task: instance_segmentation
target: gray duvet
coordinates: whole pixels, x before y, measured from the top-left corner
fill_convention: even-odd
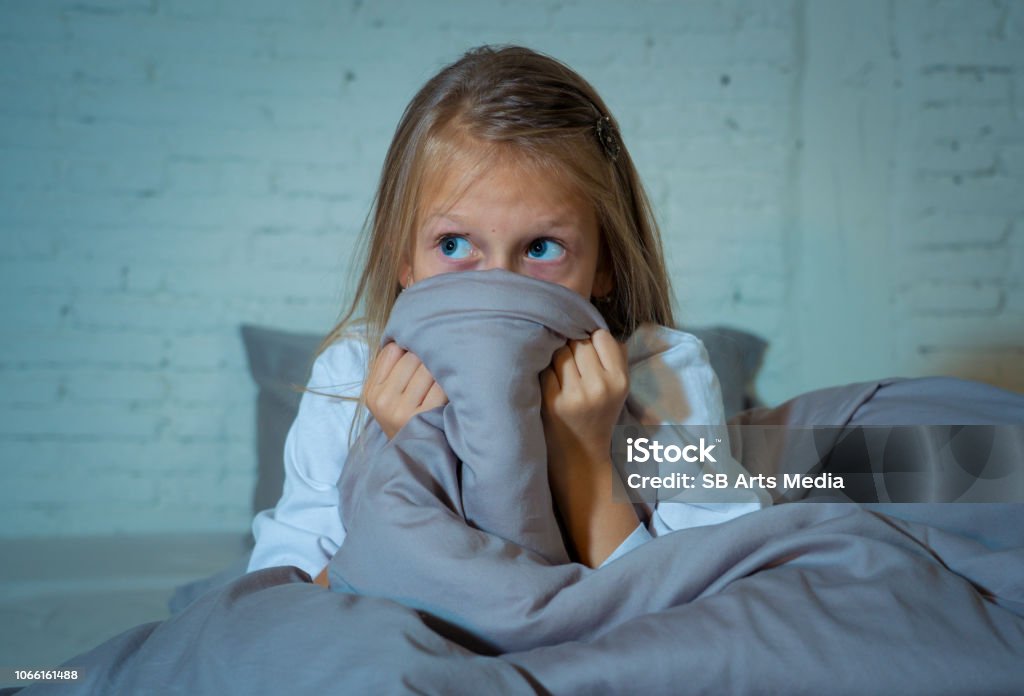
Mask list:
[[[1024,506],[1013,504],[859,505],[847,503],[781,504],[719,524],[665,535],[596,570],[569,561],[548,492],[537,375],[566,338],[579,338],[603,324],[591,305],[565,289],[499,271],[435,276],[402,293],[386,334],[421,357],[450,397],[449,405],[417,416],[389,443],[371,427],[351,454],[339,487],[347,538],[330,565],[331,592],[318,587],[303,572],[285,566],[251,573],[209,593],[166,622],[137,627],[66,663],[86,676],[74,687],[37,684],[25,693],[400,693],[711,694],[1024,693]],[[887,388],[913,395],[912,381],[872,383],[809,394],[772,413],[787,422],[849,424],[865,409],[880,418]],[[1004,396],[1011,408],[1010,422],[1024,422],[1022,399]]]

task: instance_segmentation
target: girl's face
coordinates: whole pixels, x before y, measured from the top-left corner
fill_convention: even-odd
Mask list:
[[[499,268],[561,285],[587,298],[605,296],[611,291],[610,275],[600,264],[600,233],[595,213],[589,204],[557,178],[509,163],[496,165],[475,181],[452,203],[459,177],[450,175],[424,199],[422,220],[415,231],[411,260],[402,265],[399,280],[406,287],[417,281],[448,272]]]

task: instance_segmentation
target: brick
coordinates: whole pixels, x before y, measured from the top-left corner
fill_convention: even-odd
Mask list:
[[[257,58],[268,55],[269,36],[266,32],[256,31],[230,18],[218,18],[135,17],[111,18],[88,15],[77,15],[66,18],[69,33],[75,45],[98,54],[144,57],[167,56],[201,56],[214,59],[224,56],[243,58]]]
[[[45,293],[66,294],[85,289],[94,290],[117,291],[122,285],[125,267],[116,263],[79,264],[73,263],[59,264],[50,258],[45,260],[24,260],[9,264],[0,278],[0,291],[12,293]]]
[[[1014,276],[1009,272],[1011,258],[1003,245],[993,245],[980,247],[929,248],[908,253],[900,259],[899,266],[905,277],[921,280],[929,280],[937,282],[992,281]]]
[[[5,91],[24,84],[30,85],[37,80],[56,81],[64,80],[69,81],[75,69],[73,57],[65,50],[63,41],[46,41],[38,38],[33,42],[14,40],[5,37],[0,28],[0,83]]]
[[[56,258],[56,246],[48,235],[49,228],[23,223],[10,223],[4,227],[4,245],[0,252],[0,263],[5,269],[12,269],[17,262],[26,261],[30,262]]]
[[[77,439],[90,440],[104,435],[113,439],[138,440],[153,436],[165,425],[167,418],[154,409],[134,408],[130,406],[92,403],[86,408],[65,402],[55,405],[36,408],[12,408],[6,404],[0,405],[0,436],[8,437],[15,436],[33,438]]]
[[[1020,349],[1019,330],[1019,317],[1006,313],[995,316],[965,314],[957,316],[943,315],[920,315],[906,317],[897,327],[897,345],[912,350],[953,349],[959,350],[972,349],[983,349],[987,351],[1011,351]]]
[[[947,175],[961,174],[969,176],[982,174],[989,172],[995,174],[1002,148],[992,142],[976,144],[970,143],[962,143],[954,139],[941,145],[933,142],[922,144],[912,155],[919,169],[930,174]]]
[[[726,36],[710,33],[686,33],[678,34],[654,32],[650,33],[650,60],[653,65],[682,65],[693,68],[704,68],[721,75],[727,74],[736,64],[742,65],[752,63],[774,67],[786,67],[794,65],[796,44],[791,35],[778,30],[746,29]]]
[[[344,269],[344,261],[349,257],[356,242],[351,233],[346,234],[323,227],[318,233],[306,233],[296,230],[275,230],[271,228],[264,228],[251,233],[245,247],[246,258],[255,266],[260,268],[299,269],[303,272],[310,269],[324,269],[336,274]]]
[[[338,95],[345,84],[345,73],[342,67],[333,62],[292,60],[287,62],[268,57],[261,60],[229,59],[213,61],[200,57],[157,61],[155,69],[156,81],[162,88],[198,93],[245,95],[266,95],[317,98],[327,95]]]
[[[1005,3],[967,3],[954,0],[940,0],[928,4],[927,10],[919,6],[902,7],[904,21],[914,20],[913,27],[915,32],[926,38],[932,37],[936,40],[947,40],[951,37],[964,36],[987,39],[1001,35],[1009,5]]]
[[[955,141],[963,145],[969,143],[998,143],[1020,138],[1020,129],[1019,120],[1014,112],[1012,103],[1007,101],[999,104],[982,105],[966,103],[959,103],[943,105],[926,105],[912,110],[913,126],[913,136],[918,143],[940,141],[942,146],[947,146]]]
[[[91,371],[77,370],[62,381],[62,396],[71,403],[92,405],[100,403],[153,405],[163,403],[167,398],[170,391],[170,376],[149,370],[109,370]]]
[[[0,170],[0,190],[21,193],[53,190],[60,185],[61,173],[58,161],[48,153],[28,150],[4,148],[0,153],[4,161],[4,166]]]
[[[914,56],[920,65],[936,65],[940,64],[959,65],[1006,65],[1018,68],[1022,65],[1021,52],[1024,47],[1023,37],[1015,38],[993,34],[986,35],[984,40],[979,40],[978,35],[966,32],[962,33],[926,36],[916,42]]]
[[[26,44],[49,43],[60,43],[68,38],[67,26],[60,19],[51,6],[41,3],[26,3],[15,0],[8,0],[0,5],[0,39]]]
[[[12,529],[19,536],[29,537],[68,536],[68,530],[73,530],[75,535],[88,536],[94,535],[166,533],[169,529],[179,533],[206,532],[237,532],[249,528],[252,516],[246,504],[196,505],[170,502],[161,504],[101,501],[84,501],[71,508],[58,503],[9,506],[0,517],[0,536],[7,536]]]
[[[191,474],[187,481],[171,478],[162,478],[157,483],[157,495],[161,500],[178,505],[186,504],[211,505],[218,506],[230,502],[236,502],[238,497],[234,491],[250,489],[254,483],[254,478],[251,473],[215,471],[206,468]]]
[[[338,3],[331,0],[301,0],[291,3],[286,9],[274,0],[253,0],[241,3],[222,3],[221,12],[226,19],[249,24],[265,24],[277,27],[304,27],[308,25],[316,26],[335,19],[338,14]]]
[[[349,201],[351,197],[349,191],[354,181],[358,176],[357,170],[347,163],[321,164],[276,162],[272,167],[271,174],[274,190],[284,194],[311,195]]]
[[[240,300],[232,303],[231,307],[240,322],[273,326],[285,330],[301,332],[324,333],[337,322],[342,307],[347,305],[341,299],[310,301],[295,298],[286,299],[276,303]]]
[[[637,3],[630,6],[612,3],[606,4],[597,12],[592,5],[585,3],[561,3],[556,6],[552,19],[556,26],[569,26],[579,29],[589,29],[609,31],[644,30],[656,25],[664,33],[707,33],[726,34],[739,28],[744,12],[732,3],[715,3],[698,4],[686,7],[671,4]]]
[[[733,305],[769,307],[776,308],[783,301],[788,283],[786,277],[765,275],[759,276],[752,276],[742,275],[734,281],[732,294],[730,299]]]
[[[241,338],[236,326],[220,327],[218,331],[209,333],[195,333],[174,335],[166,340],[167,345],[168,367],[177,374],[184,373],[190,378],[195,371],[205,372],[207,378],[212,377],[208,373],[212,371],[230,371],[227,373],[237,375],[247,367],[243,353]]]
[[[151,287],[136,276],[144,273],[156,274],[161,271],[179,273],[182,266],[194,268],[221,267],[233,257],[240,236],[233,238],[232,233],[215,225],[201,221],[191,224],[142,224],[126,226],[122,220],[120,224],[92,224],[80,226],[76,229],[67,224],[52,227],[46,232],[60,257],[75,263],[85,262],[109,267],[112,262],[120,267],[129,266],[129,276],[146,288]]]
[[[188,372],[176,370],[170,384],[170,403],[187,407],[198,404],[223,407],[228,404],[237,409],[252,409],[256,395],[256,388],[249,375],[236,369],[213,372]]]
[[[60,474],[38,475],[17,479],[5,486],[0,498],[5,504],[15,503],[20,506],[30,506],[37,504],[81,505],[101,500],[111,503],[152,503],[156,501],[159,481],[139,476],[113,475],[106,471],[92,472],[82,467],[77,468]]]
[[[898,291],[897,297],[909,310],[916,313],[937,315],[954,314],[977,316],[998,313],[1004,304],[1004,290],[997,284],[988,284],[979,282],[954,284],[940,281],[914,283]]]
[[[210,20],[221,16],[222,4],[218,2],[211,2],[207,0],[160,0],[159,11],[161,15],[175,19],[192,20]]]
[[[275,123],[263,97],[244,96],[209,93],[202,95],[202,99],[192,98],[198,95],[178,91],[114,87],[97,87],[89,91],[76,94],[67,110],[68,115],[76,119],[163,128],[184,126],[231,127],[239,123]]]
[[[77,330],[71,327],[56,328],[50,327],[38,328],[19,328],[15,331],[7,331],[0,335],[0,365],[7,369],[26,369],[39,367],[60,368],[104,367],[158,369],[164,359],[165,339],[157,334],[141,334],[136,331],[111,331],[101,332]],[[0,311],[2,315],[9,319],[10,313]]]
[[[1024,321],[1024,285],[1021,285],[1018,280],[1018,284],[1008,287],[1006,291],[1006,304],[1005,309],[1008,315],[1012,315],[1020,320]],[[1021,276],[1014,276],[1019,279]]]
[[[19,370],[1,369],[0,374],[0,391],[3,395],[3,402],[17,408],[25,406],[34,407],[54,404],[64,396],[65,388],[64,384],[65,378],[58,372],[51,370]]]
[[[915,218],[910,217],[902,223],[900,235],[910,244],[920,246],[947,246],[953,248],[959,248],[974,245],[982,245],[989,246],[998,245],[1007,239],[1013,227],[1012,221],[1008,216],[988,215],[983,212],[973,213],[954,213],[935,211]]]
[[[97,439],[90,440],[68,441],[50,440],[18,440],[4,441],[4,450],[10,459],[5,462],[6,472],[13,478],[27,478],[56,471],[66,462],[73,461],[76,467],[91,476],[103,477],[129,474],[165,477],[180,474],[188,476],[215,466],[228,473],[254,473],[252,447],[214,443],[183,443],[168,439],[150,439],[134,442]]]
[[[38,296],[28,303],[16,295],[0,295],[0,315],[5,318],[5,330],[12,334],[28,331],[36,331],[53,330],[68,326],[73,319],[75,308],[74,301],[66,295],[46,293]]]
[[[74,192],[87,194],[106,193],[141,195],[153,195],[164,187],[162,165],[158,158],[142,158],[136,159],[130,156],[121,156],[116,158],[100,160],[91,160],[77,159],[67,161],[64,167],[64,175],[67,182],[68,189]]]
[[[1024,39],[1024,7],[1019,3],[1010,3],[1007,7],[1006,32],[1009,37],[1014,40],[1019,40]]]
[[[932,105],[955,104],[1004,104],[1012,99],[1014,79],[1014,69],[1011,65],[999,64],[970,64],[962,65],[938,64],[921,67],[921,78],[918,83],[917,92],[923,103]]]
[[[172,156],[164,161],[162,166],[164,186],[163,190],[173,194],[204,197],[215,197],[223,193],[225,185],[224,168],[222,162],[216,159],[193,157]]]
[[[123,331],[129,329],[142,332],[181,331],[211,331],[221,327],[225,319],[222,310],[218,310],[217,305],[201,298],[164,295],[149,297],[139,297],[120,294],[90,294],[81,293],[74,304],[72,323],[75,329],[94,331]]]
[[[79,14],[88,16],[109,17],[117,17],[127,15],[143,15],[155,13],[158,5],[158,0],[112,0],[92,1],[72,0],[64,3],[62,8],[65,13],[72,15]]]
[[[945,214],[951,213],[957,216],[968,214],[979,216],[1018,215],[1024,205],[1016,194],[1019,190],[1019,182],[1005,177],[991,176],[947,176],[933,177],[919,174],[915,178],[915,187],[908,199],[909,204],[917,206],[923,212],[935,210]]]
[[[226,413],[221,405],[205,406],[197,404],[188,409],[172,409],[165,414],[163,424],[167,436],[182,442],[243,442],[251,436],[251,412],[238,412]]]
[[[1020,283],[1019,279],[1024,277],[1024,232],[1019,231],[1019,228],[1014,230],[1016,234],[1009,236],[1007,253],[1009,257],[1009,268],[1005,276],[1010,279],[1012,283]]]
[[[1017,180],[1024,180],[1024,142],[1008,144],[1001,148],[997,156],[1000,165],[1007,176]]]
[[[3,97],[0,101],[0,116],[8,117],[12,116],[16,117],[36,119],[50,119],[59,111],[63,110],[65,100],[71,100],[67,97],[58,96],[50,89],[41,87],[37,84],[29,85],[3,85],[2,90]]]
[[[746,173],[733,175],[714,173],[700,173],[696,171],[677,171],[668,173],[669,182],[676,194],[675,204],[698,210],[700,205],[715,206],[723,206],[727,205],[751,208],[762,208],[778,201],[780,182],[774,178],[753,173]]]
[[[254,196],[261,196],[269,194],[271,189],[269,168],[262,161],[255,159],[230,158],[219,161],[221,176],[228,182],[231,190],[239,194]]]
[[[239,298],[249,300],[277,303],[292,299],[306,301],[327,301],[336,296],[336,288],[345,266],[339,263],[332,266],[318,264],[304,269],[300,267],[285,269],[274,268],[272,264],[249,267],[229,267],[220,271],[210,269],[203,272],[175,274],[166,278],[166,288],[177,299],[174,303],[183,302],[190,306],[194,303]]]

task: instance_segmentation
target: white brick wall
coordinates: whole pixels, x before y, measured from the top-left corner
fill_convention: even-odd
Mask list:
[[[1020,101],[1024,78],[1024,2],[957,3],[939,2],[922,11],[898,5],[897,22],[905,28],[902,34],[904,93],[900,103],[900,119],[904,129],[899,160],[902,180],[900,198],[894,202],[893,246],[902,265],[913,271],[892,284],[894,313],[902,325],[894,346],[895,357],[904,372],[938,372],[972,377],[1024,391],[1024,311],[1019,300],[1024,284],[1024,175],[1013,163],[1024,145],[1024,102]]]
[[[684,321],[730,323],[762,333],[773,343],[759,389],[772,402],[808,388],[889,374],[957,373],[1024,390],[1024,246],[1022,90],[1024,2],[871,2],[742,0],[693,2],[388,2],[205,0],[0,1],[0,536],[247,528],[254,473],[253,395],[236,326],[246,321],[304,330],[326,330],[339,310],[348,264],[393,127],[410,96],[431,73],[473,44],[516,41],[559,56],[594,82],[616,113],[658,209]]]
[[[1019,301],[1024,256],[1022,177],[1014,163],[1024,140],[1020,94],[1024,64],[1024,2],[885,2],[873,0],[864,3],[808,2],[804,7],[800,110],[796,128],[802,143],[796,174],[798,224],[791,307],[798,348],[774,364],[792,366],[792,382],[770,381],[766,391],[785,395],[830,382],[867,379],[884,374],[910,376],[945,374],[981,379],[1010,389],[1024,390],[1024,320]]]

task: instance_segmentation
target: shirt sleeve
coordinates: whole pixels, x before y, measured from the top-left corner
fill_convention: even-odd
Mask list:
[[[613,553],[600,564],[599,568],[603,567],[642,545],[653,538],[645,525],[641,522],[636,529],[625,539]]]
[[[691,426],[719,426],[725,423],[724,409],[719,381],[711,365],[704,345],[697,337],[687,333],[651,324],[644,324],[639,327],[629,339],[630,390],[627,405],[640,422],[647,424],[677,424]]]
[[[313,576],[319,573],[338,549],[344,538],[337,484],[348,454],[350,433],[356,413],[356,401],[342,397],[358,397],[365,375],[366,347],[359,338],[342,339],[326,349],[314,363],[306,392],[302,395],[297,415],[287,435],[284,450],[284,483],[282,496],[275,508],[258,513],[253,522],[254,546],[248,567],[248,571],[280,565],[294,565]]]
[[[641,325],[630,339],[630,356],[637,355],[636,360],[630,359],[630,374],[631,388],[626,406],[644,424],[671,424],[683,426],[696,433],[706,430],[709,436],[724,436],[725,415],[719,380],[712,367],[703,343],[692,334],[655,325]],[[751,491],[748,500],[740,502],[711,502],[691,503],[676,501],[660,501],[651,514],[650,530],[656,536],[683,529],[720,523],[759,509],[770,503],[768,498]],[[730,458],[727,467],[740,467]],[[727,440],[723,449],[729,449]]]

